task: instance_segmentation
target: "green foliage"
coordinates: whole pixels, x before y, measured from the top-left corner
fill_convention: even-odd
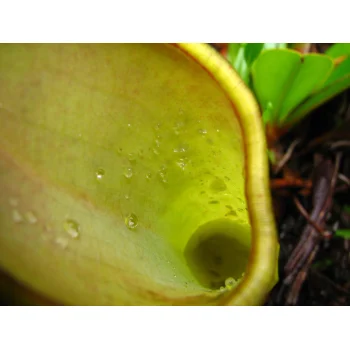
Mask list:
[[[294,109],[324,83],[330,75],[333,68],[333,62],[331,58],[323,55],[310,54],[304,56],[295,51],[287,49],[279,49],[275,50],[268,50],[261,54],[252,67],[253,85],[254,90],[263,111],[270,102],[273,108],[270,119],[266,121],[276,124],[281,124],[285,121],[292,110]]]
[[[254,62],[258,57],[262,50],[271,49],[282,48],[286,47],[286,44],[272,43],[231,43],[228,47],[228,59],[231,64],[240,75],[247,85],[250,85],[251,79],[250,70],[251,72],[251,67]]]
[[[289,121],[292,123],[296,122],[301,119],[313,110],[337,95],[338,94],[350,87],[350,44],[334,44],[330,48],[325,54],[335,60],[341,57],[346,57],[339,65],[335,65],[330,75],[321,88],[312,95],[292,112],[289,117]]]
[[[333,97],[350,87],[350,44],[333,44],[325,54],[301,54],[294,50],[287,48],[287,44],[269,44],[255,43],[245,44],[229,44],[228,59],[242,78],[253,90],[261,107],[264,122],[279,126],[294,124],[304,117],[313,110]]]
[[[319,270],[323,270],[328,267],[332,265],[333,263],[334,262],[330,259],[323,259],[325,260],[318,261],[312,264],[312,267],[317,269]]]
[[[335,236],[340,237],[346,239],[350,239],[350,229],[340,229],[335,232]]]

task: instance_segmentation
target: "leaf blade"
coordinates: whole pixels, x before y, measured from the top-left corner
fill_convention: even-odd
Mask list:
[[[291,50],[277,50],[267,50],[263,52],[254,63],[252,67],[253,86],[258,100],[261,106],[262,110],[266,110],[269,103],[272,105],[272,110],[270,116],[270,122],[277,122],[279,113],[285,97],[288,93],[291,83],[300,68],[301,63],[299,54]]]
[[[312,54],[308,54],[303,57],[300,69],[292,82],[286,98],[284,100],[279,117],[279,121],[281,124],[287,120],[290,112],[297,107],[300,103],[306,99],[316,90],[322,86],[330,75],[333,68],[333,62],[329,57],[321,55]]]

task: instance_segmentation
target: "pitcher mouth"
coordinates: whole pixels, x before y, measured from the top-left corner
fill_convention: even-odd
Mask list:
[[[258,305],[264,302],[267,295],[278,279],[277,273],[278,247],[277,236],[269,186],[269,180],[268,161],[266,153],[267,146],[258,105],[253,95],[230,65],[213,49],[204,44],[192,44],[183,43],[175,45],[202,66],[219,85],[231,101],[232,107],[236,112],[237,118],[241,128],[245,153],[245,190],[249,216],[252,229],[252,243],[247,268],[239,286],[219,300],[221,304],[242,305]]]
[[[210,289],[216,289],[223,290],[227,285],[230,280],[235,286],[242,278],[248,265],[249,251],[248,247],[239,242],[235,236],[236,231],[245,228],[239,226],[237,223],[228,219],[219,219],[207,223],[198,228],[192,236],[186,246],[184,254],[188,265],[191,269],[193,274],[202,285]]]

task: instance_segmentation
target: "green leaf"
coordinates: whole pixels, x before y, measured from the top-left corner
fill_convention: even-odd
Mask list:
[[[270,43],[272,44],[264,43],[230,43],[228,47],[228,60],[235,69],[245,83],[248,85],[250,84],[251,67],[254,62],[262,51],[268,49],[274,49],[279,47],[283,47],[287,44],[283,44]]]
[[[311,96],[300,105],[292,111],[288,119],[288,123],[295,123],[311,112],[313,110],[325,103],[340,93],[344,91],[350,87],[350,58],[345,59],[339,66],[334,69],[330,76],[321,89]]]
[[[336,67],[334,69],[332,73],[328,79],[325,83],[325,87],[329,86],[335,83],[339,80],[345,77],[350,75],[350,57],[348,57],[341,63]]]
[[[263,49],[264,48],[264,44],[262,43],[249,43],[251,44],[246,44],[244,52],[244,56],[248,66],[250,67],[257,58]]]
[[[314,54],[305,55],[299,71],[290,87],[288,94],[285,99],[282,106],[279,117],[281,122],[286,121],[289,113],[314,92],[318,90],[323,85],[333,69],[333,63],[331,59],[325,56]]]
[[[264,49],[283,49],[287,48],[287,43],[264,43]]]
[[[350,229],[340,229],[335,232],[335,236],[340,237],[346,239],[350,239]]]
[[[268,157],[270,161],[272,164],[276,164],[277,161],[275,152],[269,149],[267,151]]]
[[[337,58],[343,56],[349,56],[350,54],[350,43],[338,43],[333,45],[324,53],[327,55],[333,58]]]
[[[249,84],[249,69],[248,65],[246,61],[244,52],[246,44],[242,43],[238,44],[234,43],[233,44],[229,44],[228,49],[228,59],[231,64],[240,76],[243,81],[247,84]]]
[[[340,93],[350,87],[350,76],[345,78],[341,79],[334,84],[330,86],[323,89],[305,101],[304,103],[294,110],[288,118],[288,123],[294,124],[315,109]]]
[[[282,106],[282,104],[288,93],[289,88],[299,69],[300,55],[294,51],[282,49],[284,50],[275,49],[277,50],[267,50],[261,53],[261,54],[252,66],[253,87],[262,110],[267,110],[269,103],[273,106],[270,112],[270,122],[277,122],[279,112]]]
[[[263,110],[262,119],[265,126],[272,118],[273,108],[273,104],[270,102],[268,102],[266,107],[264,111]]]
[[[239,51],[242,46],[242,45],[246,45],[243,43],[229,43],[228,45],[227,58],[228,60],[231,64],[233,66]]]
[[[326,259],[324,260],[318,261],[312,264],[313,268],[316,268],[321,270],[326,268],[332,265],[333,263],[334,262],[330,259]]]
[[[265,50],[253,64],[252,69],[254,91],[263,110],[267,108],[268,102],[272,103],[273,109],[270,116],[270,123],[280,124],[287,121],[288,114],[316,90],[319,89],[329,76],[333,66],[332,60],[328,56],[314,54],[302,55],[292,50],[287,49],[281,50]]]

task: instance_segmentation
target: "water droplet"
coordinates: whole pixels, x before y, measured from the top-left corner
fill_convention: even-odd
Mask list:
[[[130,162],[135,162],[136,160],[136,155],[135,154],[131,152],[131,153],[128,154],[128,158]]]
[[[159,172],[159,176],[161,180],[163,183],[167,183],[166,174],[162,172]]]
[[[67,219],[64,224],[64,228],[67,233],[73,238],[78,238],[80,232],[80,228],[78,223],[76,221],[69,219]]]
[[[150,180],[152,177],[152,172],[151,174],[150,172],[146,174],[146,179]]]
[[[60,246],[63,250],[67,248],[68,246],[68,239],[63,237],[58,237],[55,239],[55,243]]]
[[[215,131],[218,133],[221,131],[218,129]]]
[[[132,126],[131,122],[130,124],[129,122],[127,125],[128,128],[131,128]]]
[[[176,278],[177,277],[174,273],[173,277]]]
[[[229,277],[225,280],[225,284],[226,288],[231,289],[235,286],[237,282],[236,282],[234,278],[230,277]]]
[[[159,151],[155,148],[153,148],[153,152],[155,155],[159,155]]]
[[[18,199],[12,197],[10,198],[9,199],[9,204],[14,207],[15,207],[17,206],[19,202]]]
[[[166,174],[166,167],[164,166],[162,166],[160,171],[158,173],[160,179],[163,183],[167,183]]]
[[[160,148],[160,143],[161,143],[159,139],[156,139],[155,141],[156,147]]]
[[[129,179],[133,176],[133,172],[132,168],[126,168],[124,172],[124,176],[128,179]]]
[[[210,186],[210,188],[215,192],[219,192],[224,191],[228,188],[227,187],[224,181],[218,178],[217,178],[213,180]]]
[[[227,216],[231,216],[236,217],[237,216],[237,212],[236,211],[232,209],[233,210],[231,210],[224,215]]]
[[[198,133],[202,135],[206,135],[207,134],[207,130],[205,129],[200,129],[199,128]]]
[[[126,200],[129,200],[130,199],[130,195],[129,194],[125,194],[125,196],[124,196]]]
[[[176,161],[176,164],[183,170],[184,170],[186,165],[187,165],[187,158],[180,158],[180,159]]]
[[[138,220],[137,216],[133,213],[129,213],[125,218],[125,224],[127,228],[131,230],[135,229],[138,225]]]
[[[179,135],[181,131],[181,130],[184,126],[184,123],[182,122],[178,122],[173,126],[173,130],[176,135]]]
[[[105,173],[104,169],[100,168],[96,171],[96,179],[99,181],[101,181],[103,178],[105,174]]]
[[[21,223],[23,221],[23,217],[22,216],[19,212],[18,210],[14,209],[12,212],[12,217],[14,222],[17,223]]]
[[[245,204],[244,200],[241,198],[239,197],[237,198],[240,203]]]
[[[188,146],[186,145],[180,145],[172,151],[175,153],[183,153],[187,152],[188,148]]]
[[[24,214],[26,215],[24,215],[28,223],[33,224],[37,223],[37,218],[32,211],[29,211]]]
[[[157,123],[154,128],[156,130],[160,130],[161,128],[161,123]]]

